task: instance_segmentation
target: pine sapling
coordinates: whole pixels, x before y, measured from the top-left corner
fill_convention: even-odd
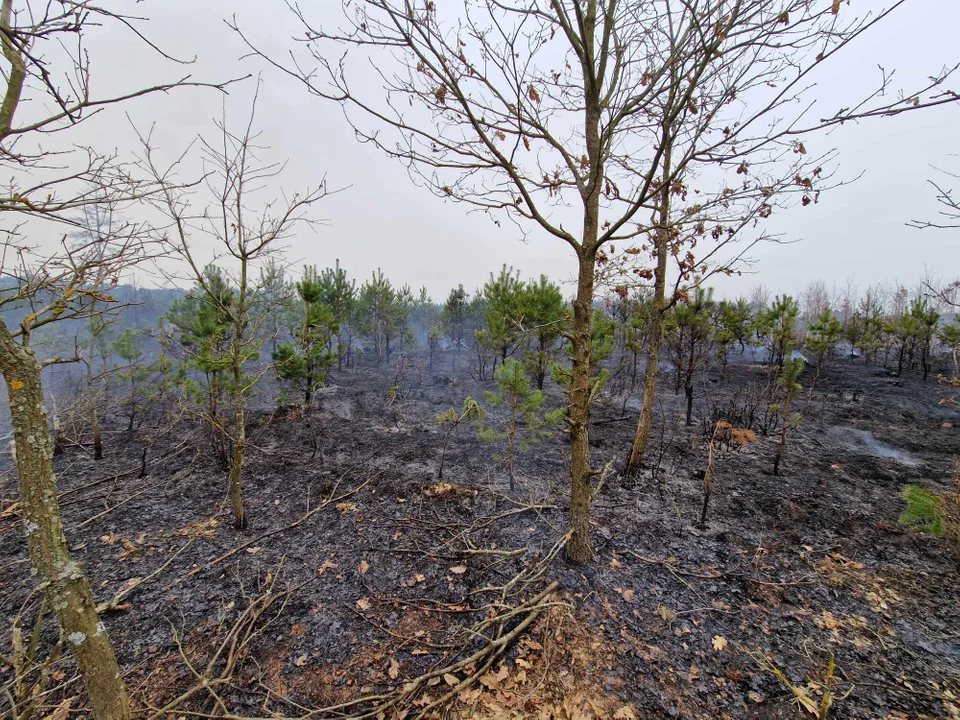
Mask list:
[[[485,392],[485,398],[492,405],[505,405],[508,410],[508,415],[503,429],[499,431],[487,426],[481,428],[480,438],[487,441],[506,440],[508,448],[508,470],[511,492],[516,490],[515,473],[515,460],[517,449],[524,450],[537,443],[549,434],[548,426],[560,423],[564,412],[562,408],[545,415],[541,413],[544,396],[541,391],[532,389],[530,379],[524,369],[522,364],[508,357],[496,370],[494,378],[498,386],[498,392]]]
[[[795,358],[786,362],[778,383],[784,391],[784,397],[782,407],[782,422],[781,435],[774,461],[773,474],[779,476],[779,468],[786,447],[789,428],[798,422],[798,418],[791,417],[790,408],[794,394],[802,388],[798,380],[804,368],[804,360],[800,358]]]

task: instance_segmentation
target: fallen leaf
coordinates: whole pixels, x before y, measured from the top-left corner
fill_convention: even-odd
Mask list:
[[[356,605],[361,611],[365,611],[370,609],[371,605],[369,598],[363,597],[356,601]]]
[[[318,568],[318,574],[322,575],[326,570],[338,567],[335,563],[328,559]]]
[[[496,690],[499,686],[499,681],[496,676],[492,673],[489,672],[479,678],[479,682],[486,687],[491,690]]]
[[[613,555],[611,559],[609,564],[611,568],[616,569],[622,569],[626,567],[619,561],[616,555]]]
[[[613,716],[614,720],[637,720],[637,716],[631,705],[626,705],[615,712]]]
[[[672,609],[661,604],[657,606],[656,611],[665,622],[670,622],[674,621],[677,617],[677,613]]]
[[[358,510],[358,506],[354,503],[338,503],[334,508],[339,512],[344,513]]]
[[[399,677],[400,668],[399,664],[395,658],[391,658],[389,663],[388,674],[390,678],[395,680]]]
[[[365,575],[369,569],[369,565],[366,560],[361,560],[359,565],[358,570],[361,575]]]
[[[449,673],[443,674],[443,680],[451,687],[458,685],[460,681],[455,675]]]
[[[257,546],[253,547],[251,547],[246,549],[246,553],[254,554],[261,551],[263,547]]]
[[[724,637],[717,635],[715,635],[712,640],[712,644],[713,648],[717,651],[721,651],[725,649],[728,645],[728,641]]]
[[[307,661],[307,659],[306,655],[300,655],[294,662],[295,666],[301,667],[305,665]]]
[[[460,565],[450,568],[450,572],[457,575],[461,575],[467,572],[467,568],[465,565]]]
[[[758,704],[764,702],[764,697],[756,691],[751,690],[747,694],[749,699],[753,702]]]
[[[635,598],[635,592],[631,589],[627,589],[623,591],[623,595],[624,599],[628,602],[632,602]]]

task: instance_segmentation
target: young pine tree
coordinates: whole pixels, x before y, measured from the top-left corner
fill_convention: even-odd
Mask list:
[[[450,341],[454,349],[453,364],[453,370],[456,371],[456,361],[464,344],[469,322],[469,296],[461,283],[457,288],[451,290],[441,312],[441,327]]]
[[[530,379],[521,363],[509,358],[495,370],[494,378],[498,387],[498,392],[485,392],[485,398],[492,405],[505,406],[507,410],[507,418],[502,428],[498,431],[488,427],[481,428],[481,438],[487,441],[506,439],[508,451],[507,455],[510,490],[515,492],[515,460],[517,449],[523,450],[543,439],[549,426],[560,422],[564,412],[563,408],[545,415],[541,413],[543,401],[543,392],[532,389]]]
[[[510,267],[503,265],[499,274],[495,276],[491,273],[489,281],[484,285],[483,294],[487,301],[485,327],[490,348],[494,355],[494,370],[498,359],[503,362],[514,352],[522,340],[523,334],[521,329],[522,311],[522,301],[524,285],[519,279],[519,272]]]
[[[321,301],[331,312],[336,329],[334,333],[336,337],[335,356],[338,371],[342,370],[344,360],[348,358],[352,348],[353,339],[350,319],[353,314],[356,301],[357,292],[355,280],[350,280],[337,259],[334,267],[324,269],[320,275]]]
[[[273,355],[275,371],[280,385],[289,385],[303,394],[305,405],[310,406],[314,391],[324,382],[326,371],[334,364],[334,355],[330,348],[331,337],[339,331],[333,310],[322,302],[324,295],[324,287],[315,266],[305,266],[302,279],[296,283],[296,290],[301,306],[301,319],[293,334],[295,342],[281,344]]]
[[[712,288],[704,289],[696,287],[692,296],[677,305],[668,318],[665,333],[672,336],[671,344],[673,348],[677,367],[677,387],[683,385],[686,402],[686,425],[692,425],[694,382],[696,375],[709,359],[713,345],[713,330],[712,317],[714,304]]]
[[[409,335],[409,315],[413,297],[408,287],[397,291],[379,268],[360,289],[357,300],[355,316],[358,329],[362,335],[371,341],[377,356],[377,364],[389,359],[398,342],[406,340]]]
[[[129,382],[130,390],[129,401],[128,430],[133,430],[135,424],[138,407],[138,400],[142,384],[147,381],[154,370],[154,364],[144,364],[142,360],[144,353],[139,334],[134,328],[126,328],[124,332],[113,341],[112,348],[113,353],[126,362],[122,365],[115,365],[115,372],[120,380]]]
[[[792,358],[784,363],[782,372],[777,382],[783,391],[782,412],[782,425],[780,439],[774,459],[773,470],[773,475],[779,475],[780,466],[787,444],[788,432],[791,427],[796,425],[799,419],[791,415],[791,402],[796,392],[803,388],[798,381],[804,367],[804,362],[802,358]]]
[[[799,305],[795,299],[788,295],[778,295],[769,309],[764,313],[765,319],[764,327],[768,329],[769,345],[773,362],[781,368],[790,357],[795,345],[795,327],[800,310]]]
[[[522,287],[520,301],[520,313],[523,319],[523,328],[531,338],[533,346],[525,355],[525,362],[536,381],[538,390],[542,391],[545,377],[553,364],[556,353],[558,341],[563,335],[569,321],[569,314],[560,287],[550,282],[546,275],[541,275],[538,282],[531,281]]]
[[[224,431],[226,421],[223,416],[224,396],[229,387],[227,372],[230,366],[229,341],[230,318],[227,309],[234,301],[234,292],[216,265],[209,265],[204,269],[205,281],[188,292],[186,296],[174,302],[167,314],[167,319],[177,330],[177,342],[185,354],[185,370],[195,370],[199,379],[199,384],[191,380],[185,383],[185,389],[199,404],[202,424],[206,427],[211,445],[222,470],[228,470],[230,456],[228,439]]]
[[[809,326],[809,334],[805,343],[807,349],[813,355],[815,367],[818,375],[825,360],[833,353],[842,335],[843,327],[839,319],[834,315],[829,307],[825,307],[818,316],[815,322]]]

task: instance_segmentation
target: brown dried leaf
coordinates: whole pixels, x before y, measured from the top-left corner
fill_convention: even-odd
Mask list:
[[[358,599],[356,603],[357,608],[362,611],[370,610],[371,605],[370,601],[368,597],[363,597]]]
[[[399,664],[395,658],[391,658],[389,663],[388,674],[390,678],[395,680],[399,677],[400,668]]]
[[[369,569],[369,565],[366,560],[361,560],[361,561],[358,567],[358,570],[361,575],[365,575]]]

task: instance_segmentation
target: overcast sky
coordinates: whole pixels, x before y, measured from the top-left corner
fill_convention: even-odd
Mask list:
[[[291,243],[291,258],[325,267],[337,259],[353,276],[362,279],[378,266],[397,284],[425,285],[437,301],[459,282],[472,291],[504,262],[516,266],[524,278],[544,273],[559,281],[570,280],[576,267],[572,252],[564,243],[535,231],[524,244],[510,222],[497,227],[486,216],[468,213],[469,207],[442,201],[412,184],[401,166],[355,140],[339,109],[309,96],[301,86],[244,54],[244,46],[222,20],[231,14],[266,51],[282,53],[291,46],[290,36],[301,32],[280,0],[150,0],[135,7],[151,21],[144,27],[150,39],[170,53],[198,60],[185,71],[200,79],[218,80],[264,72],[258,118],[270,159],[290,161],[281,183],[288,192],[316,184],[321,175],[343,191],[318,205],[316,215],[330,220],[328,226],[300,232]],[[841,286],[852,276],[861,287],[881,280],[916,284],[927,268],[945,280],[960,274],[960,231],[918,231],[904,226],[912,218],[933,218],[938,209],[928,179],[936,176],[932,164],[960,171],[960,107],[952,106],[838,129],[816,139],[817,150],[839,148],[839,177],[862,179],[824,195],[817,206],[789,210],[770,227],[796,243],[754,249],[754,274],[719,282],[722,295],[734,295],[762,282],[775,291],[795,292],[816,278]],[[949,0],[913,0],[838,59],[815,93],[831,107],[878,80],[877,64],[896,69],[903,86],[960,60],[955,30],[960,26],[960,2]],[[156,123],[155,139],[162,153],[181,151],[196,133],[209,133],[222,105],[217,92],[189,90],[129,104],[126,111],[140,128]],[[92,35],[95,91],[132,90],[184,71],[150,54],[128,31],[107,26]],[[114,112],[83,129],[99,143],[114,142],[122,153],[134,149],[134,135],[122,113]],[[228,112],[241,122],[255,86],[250,81],[231,88]],[[338,1],[302,2],[316,17],[336,15]],[[873,5],[875,0],[857,0],[855,6]]]

